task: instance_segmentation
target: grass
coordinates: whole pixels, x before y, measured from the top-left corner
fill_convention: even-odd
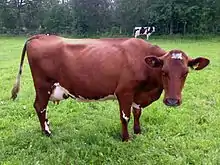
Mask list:
[[[22,79],[21,90],[18,99],[15,101],[10,100],[10,92],[16,77],[20,60],[21,50],[24,44],[25,38],[19,37],[1,37],[0,40],[0,164],[10,165],[19,164],[38,164],[42,165],[55,164],[74,164],[78,165],[91,164],[117,164],[134,165],[149,164],[162,165],[173,164],[177,165],[188,164],[220,164],[220,68],[220,42],[219,38],[206,40],[172,39],[153,39],[150,41],[158,45],[167,50],[177,48],[182,49],[192,57],[203,56],[207,57],[211,60],[211,64],[202,71],[192,71],[187,79],[183,93],[183,104],[177,108],[168,108],[162,102],[162,97],[144,110],[141,118],[142,134],[137,136],[133,134],[132,128],[133,120],[129,122],[129,131],[132,138],[130,142],[126,143],[121,142],[120,135],[121,128],[117,101],[111,101],[91,103],[84,103],[68,100],[61,102],[59,106],[49,103],[49,117],[53,134],[51,138],[46,137],[41,134],[40,127],[33,105],[35,94],[29,67],[26,58]]]

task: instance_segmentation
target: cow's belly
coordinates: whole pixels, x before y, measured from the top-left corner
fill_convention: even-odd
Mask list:
[[[63,87],[58,83],[55,83],[52,88],[52,91],[47,94],[50,94],[50,96],[49,100],[52,101],[59,101],[69,98],[69,97],[78,101],[85,102],[97,101],[114,100],[116,99],[116,95],[114,93],[112,94],[100,95],[96,95],[88,97],[87,95],[81,94],[83,95],[77,94],[77,95],[72,93]]]
[[[116,96],[113,94],[114,95],[111,94],[103,97],[95,98],[85,98],[79,95],[79,96],[75,98],[77,101],[86,102],[101,101],[112,100],[116,100]]]
[[[113,99],[114,94],[118,85],[124,70],[124,61],[122,57],[123,50],[116,47],[108,46],[104,46],[103,48],[93,47],[83,50],[83,54],[72,54],[72,49],[68,50],[67,48],[65,51],[66,53],[62,59],[59,66],[53,66],[53,68],[49,68],[48,75],[53,78],[60,83],[63,87],[67,89],[72,96],[72,98],[75,98],[81,101],[90,100],[100,100]],[[54,74],[50,76],[49,73],[53,73]]]

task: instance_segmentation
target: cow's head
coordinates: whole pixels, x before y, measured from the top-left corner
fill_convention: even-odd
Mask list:
[[[145,60],[147,64],[148,65],[153,68],[161,68],[161,74],[160,74],[165,94],[163,102],[167,105],[170,106],[177,106],[181,104],[181,100],[182,100],[181,96],[181,92],[184,85],[185,80],[189,72],[188,67],[190,67],[196,70],[200,70],[204,68],[209,64],[209,60],[205,58],[201,57],[200,57],[193,59],[187,56],[183,51],[179,50],[172,50],[169,52],[162,57],[150,56],[146,56]]]

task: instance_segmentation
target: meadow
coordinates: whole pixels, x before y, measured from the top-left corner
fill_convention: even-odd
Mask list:
[[[149,165],[166,165],[173,164],[178,165],[193,164],[197,165],[202,164],[220,164],[220,38],[197,39],[169,38],[167,39],[153,38],[149,41],[158,45],[167,50],[177,48],[181,49],[193,57],[203,56],[209,58],[211,62],[209,66],[203,70],[199,71],[191,70],[187,78],[183,92],[183,103],[180,107],[174,108],[169,108],[162,103],[162,97],[144,110],[140,120],[142,129],[142,135],[134,135],[132,130],[133,120],[132,116],[129,125],[129,132],[131,136],[131,141],[125,143],[121,142],[120,134],[121,128],[117,101],[94,102],[86,103],[78,102],[69,99],[62,102],[58,106],[51,103],[48,104],[49,113],[48,115],[53,136],[49,138],[42,135],[38,119],[33,106],[35,95],[32,79],[26,57],[25,62],[24,69],[21,81],[21,90],[18,97],[15,101],[10,100],[11,92],[18,70],[22,48],[26,38],[22,37],[0,37],[0,164],[9,165],[31,164],[38,165],[72,164],[76,165],[97,164]]]

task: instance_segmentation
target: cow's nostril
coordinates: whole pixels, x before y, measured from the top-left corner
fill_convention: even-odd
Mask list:
[[[167,99],[166,99],[165,103],[167,104],[165,105],[171,106],[175,106],[179,105],[179,103],[178,99],[175,99],[169,98]]]

